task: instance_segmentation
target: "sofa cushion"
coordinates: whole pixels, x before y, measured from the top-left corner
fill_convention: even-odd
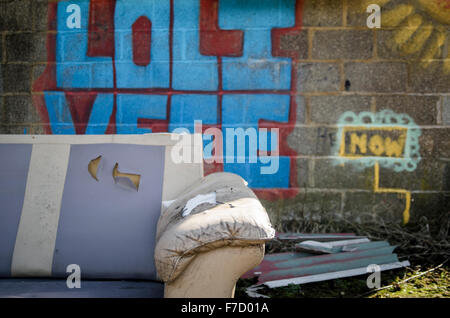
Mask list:
[[[0,200],[1,204],[0,213],[0,277],[11,276],[11,265],[14,249],[23,203],[32,148],[32,145],[26,144],[0,144]]]
[[[90,279],[143,279],[156,280],[156,272],[153,255],[157,223],[161,209],[165,154],[165,146],[121,144],[0,144],[0,182],[5,185],[0,192],[4,208],[0,213],[0,277],[67,277],[66,267],[74,263],[80,266],[82,277]],[[114,180],[112,171],[117,162],[121,172],[141,175],[138,191],[126,180]],[[97,173],[97,181],[88,171],[89,161],[100,156],[101,160]]]
[[[156,272],[153,259],[153,250],[155,245],[156,225],[160,212],[164,164],[164,147],[154,146],[99,144],[95,145],[72,145],[62,200],[52,268],[52,277],[67,277],[66,267],[71,264],[79,264],[83,277],[93,279],[156,279]],[[116,163],[119,163],[120,170],[141,175],[138,191],[130,184],[116,182],[111,175]],[[98,173],[98,182],[87,173],[87,163],[101,154],[103,163]]]
[[[237,175],[229,173],[216,173],[207,176],[195,183],[183,193],[163,211],[158,222],[157,233],[157,241],[155,251],[155,263],[159,278],[166,282],[173,281],[186,267],[196,254],[225,246],[244,246],[259,245],[274,237],[275,232],[272,227],[267,213],[253,192],[246,185],[246,181]],[[189,203],[197,198],[206,198],[204,203],[198,202],[196,206]],[[216,201],[212,203],[211,198]]]
[[[164,284],[159,282],[143,281],[97,281],[81,280],[81,288],[77,288],[69,289],[66,284],[66,280],[58,279],[17,279],[0,279],[0,298],[94,298],[162,298],[164,294]]]
[[[81,265],[82,278],[99,279],[156,279],[156,273],[153,256],[155,241],[156,225],[161,209],[161,200],[173,200],[181,192],[203,176],[202,162],[192,161],[178,163],[173,160],[172,152],[179,149],[179,135],[166,133],[153,133],[138,135],[0,135],[0,197],[2,204],[0,211],[0,277],[67,277],[66,268],[69,264]],[[190,143],[188,151],[194,158],[201,157],[203,148],[201,143]],[[140,174],[139,188],[136,192],[136,184],[125,178],[124,174]]]

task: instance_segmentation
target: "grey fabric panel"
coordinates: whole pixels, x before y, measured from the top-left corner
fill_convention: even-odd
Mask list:
[[[21,214],[23,205],[32,148],[32,144],[0,144],[0,277],[9,277],[11,274],[11,263]]]
[[[121,144],[97,144],[93,145],[72,145],[63,196],[52,269],[52,277],[67,277],[66,267],[71,264],[80,265],[82,277],[92,279],[142,279],[157,280],[154,262],[154,252],[156,228],[161,206],[165,147]],[[112,173],[116,161],[119,165],[119,172],[141,174],[139,191],[121,184],[115,184]],[[99,182],[92,178],[88,171],[88,162],[102,154],[98,175]]]
[[[81,288],[77,289],[69,289],[66,284],[66,280],[60,279],[0,279],[0,298],[97,298],[162,298],[164,294],[164,284],[159,282],[141,281],[81,281]]]

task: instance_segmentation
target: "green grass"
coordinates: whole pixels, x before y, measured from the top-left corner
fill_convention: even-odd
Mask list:
[[[402,282],[407,279],[420,274],[431,268],[424,268],[417,266],[415,267],[381,272],[381,287],[390,286],[389,288],[378,290],[369,289],[366,282],[368,275],[364,275],[321,282],[298,285],[291,285],[284,287],[270,289],[266,287],[258,291],[258,293],[274,298],[404,298],[419,297],[423,298],[428,297],[450,297],[450,277],[449,268],[445,266],[436,269],[421,276]],[[236,298],[248,298],[245,292],[245,288],[257,282],[251,279],[237,281]]]

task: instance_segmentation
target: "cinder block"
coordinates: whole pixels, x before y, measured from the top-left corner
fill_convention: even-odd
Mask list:
[[[18,135],[23,134],[30,134],[35,135],[40,134],[44,134],[45,132],[42,125],[38,124],[38,125],[29,124],[25,125],[16,124],[12,125],[1,125],[0,123],[0,134],[14,134]]]
[[[227,90],[243,90],[266,89],[289,90],[291,85],[291,62],[290,58],[275,57],[271,56],[271,29],[276,28],[285,28],[292,27],[295,22],[295,1],[267,1],[253,2],[244,4],[240,1],[222,1],[219,6],[219,28],[229,30],[244,30],[242,56],[236,57],[223,57],[223,88]]]
[[[6,61],[9,62],[46,62],[47,58],[47,54],[46,43],[47,33],[18,33],[16,34],[10,34],[6,36]]]
[[[183,29],[175,29],[173,32],[173,36],[175,40],[173,43],[173,55],[172,57],[174,62],[185,61],[186,59],[186,50],[185,41],[186,43],[185,36],[185,30]]]
[[[310,0],[304,1],[303,14],[303,26],[341,26],[343,23],[342,19],[343,1],[341,0]]]
[[[60,31],[57,36],[56,49],[56,60],[57,64],[56,69],[57,81],[58,87],[71,88],[90,88],[94,87],[99,88],[113,88],[113,70],[111,57],[93,57],[87,56],[87,36],[86,31]],[[133,76],[135,83],[141,78],[130,68],[125,64],[125,73],[124,70],[124,63],[116,63],[117,77],[117,83],[119,87],[123,87],[121,81]],[[141,70],[141,77],[145,71]]]
[[[397,223],[403,223],[403,213],[405,206],[405,200],[397,196],[397,194],[385,193],[363,192],[346,192],[344,201],[343,214],[344,219],[350,222],[356,222],[361,224],[368,223],[378,223],[377,219],[380,218],[384,221],[386,216],[387,217],[386,221]]]
[[[441,61],[435,61],[428,64],[418,63],[411,63],[410,77],[409,87],[410,91],[416,92],[431,93],[450,93],[450,73],[444,71],[443,62]]]
[[[39,120],[31,100],[31,95],[9,95],[4,97],[4,103],[5,113],[4,124],[28,124]]]
[[[0,125],[0,134],[23,134],[28,131],[29,126],[27,125]]]
[[[43,73],[47,66],[43,64],[37,64],[39,65],[34,65],[32,69],[32,82],[34,83]]]
[[[371,101],[371,96],[357,96],[310,96],[310,106],[311,120],[313,123],[330,124],[336,124],[340,116],[347,111],[352,111],[356,113],[364,111],[370,111]]]
[[[3,79],[3,90],[5,93],[24,92],[30,92],[31,86],[30,70],[31,66],[22,64],[2,64],[1,68]]]
[[[315,159],[314,166],[314,185],[316,188],[327,189],[356,189],[369,190],[373,188],[374,173],[373,169],[368,168],[360,170],[355,168],[351,163],[346,163],[343,165],[336,164],[334,159]]]
[[[442,113],[442,120],[444,125],[450,125],[450,96],[445,96],[444,98],[443,96]]]
[[[399,30],[398,29],[388,30],[382,29],[377,31],[377,54],[379,58],[384,59],[394,59],[398,60],[399,59],[407,61],[407,60],[416,59],[419,57],[420,51],[414,54],[408,55],[402,52],[402,47],[397,44],[394,39],[395,35]]]
[[[297,69],[297,92],[323,92],[340,91],[340,78],[339,67],[337,64],[323,63],[299,63]]]
[[[428,129],[422,128],[422,134],[419,139],[420,153],[423,158],[450,158],[450,128],[444,128]]]
[[[170,112],[170,120],[169,131],[172,131],[177,128],[188,128],[193,134],[194,130],[194,122],[197,120],[201,120],[203,125],[216,125],[218,116],[217,111],[217,101],[218,97],[215,95],[201,95],[189,94],[187,95],[174,95],[172,98]]]
[[[407,204],[406,200],[406,196],[404,194],[388,193],[373,193],[373,210],[375,217],[375,222],[395,223],[399,224],[403,224],[404,218],[404,212]]]
[[[314,34],[312,48],[312,58],[315,59],[362,59],[362,60],[371,58],[373,54],[373,32],[370,30],[328,30],[324,31],[315,31]]]
[[[309,188],[311,187],[310,178],[310,173],[313,171],[310,171],[310,165],[311,159],[301,158],[296,158],[297,171],[297,181],[298,187],[303,188]]]
[[[393,193],[345,192],[344,216],[349,222],[370,223],[380,223],[381,221],[385,224],[394,223],[399,224],[403,224],[403,217],[406,206],[406,195]],[[447,212],[450,207],[450,195],[443,193],[412,193],[409,214],[410,216],[409,223],[416,224],[419,222],[424,222],[423,216],[435,224],[439,224],[439,220],[443,220],[443,222],[447,222],[446,218]]]
[[[402,92],[406,91],[408,75],[406,63],[382,62],[376,63],[349,63],[345,64],[344,68],[346,79],[349,83],[348,91],[377,92]]]
[[[280,46],[281,50],[292,51],[297,51],[298,53],[298,58],[301,59],[307,59],[308,57],[308,32],[306,31],[302,31],[299,33],[294,35],[292,34],[288,34],[281,37]]]
[[[48,27],[48,7],[49,5],[48,0],[35,0],[33,1],[32,1],[34,20],[34,30],[38,31],[55,30],[57,26]]]
[[[44,127],[44,125],[40,124],[32,124],[28,126],[27,130],[27,134],[45,134]]]
[[[33,15],[32,6],[32,0],[11,0],[9,1],[0,1],[0,10],[1,14],[0,25],[0,31],[30,31],[32,28]]]
[[[368,2],[367,1],[361,0],[347,0],[347,14],[346,18],[347,22],[347,26],[367,26],[367,17],[370,15],[366,12],[367,6],[364,4]],[[377,1],[373,1],[374,4]]]
[[[375,217],[373,210],[373,202],[374,198],[373,193],[367,192],[346,192],[343,203],[343,211],[342,216],[344,220],[351,222],[355,222],[359,224],[370,223],[374,221]]]
[[[380,167],[379,186],[382,188],[394,188],[410,190],[431,191],[448,191],[449,189],[444,189],[448,178],[450,178],[450,163],[436,158],[431,158],[429,159],[422,159],[415,170],[410,172],[409,171],[395,172],[390,169]]]
[[[169,29],[157,29],[152,26],[151,39],[151,58],[150,63],[157,61],[158,62],[169,62],[169,45],[168,47]],[[133,38],[131,25],[129,29],[118,29],[115,33],[116,43],[115,47],[117,56],[117,60],[123,62],[130,62],[134,63],[133,58]],[[176,50],[178,47],[177,38],[175,38],[178,33],[174,35],[174,56],[178,53]],[[187,52],[190,48],[184,47]],[[187,32],[183,32],[186,34]]]
[[[285,231],[305,231],[301,226],[306,221],[319,221],[323,219],[328,219],[339,216],[341,204],[341,194],[336,192],[316,191],[308,191],[308,189],[301,189],[299,194],[295,198],[273,201],[262,200],[262,204],[266,209],[272,222],[276,227],[282,225]]]
[[[239,29],[254,30],[267,28],[267,26],[282,27],[290,27],[295,21],[295,2],[293,1],[276,0],[272,1],[248,1],[245,3],[239,0],[229,0],[227,1],[222,1],[219,5],[219,15],[218,20],[220,28],[229,30],[233,29],[237,30]]]
[[[93,85],[92,80],[92,75],[97,73],[93,71],[91,63],[69,64],[57,63],[56,69],[57,81],[57,86],[64,88],[80,88],[99,87],[103,87],[99,85]],[[110,80],[112,83],[112,78],[106,76],[101,74],[97,74],[103,77],[106,81]]]
[[[156,87],[167,88],[169,85],[169,64],[165,62],[156,61],[145,67],[135,65],[133,62],[127,63],[116,63],[117,81],[117,86],[120,88],[152,88]],[[108,81],[109,77],[107,75],[107,70],[104,70],[99,74],[104,75],[99,79],[102,81],[93,86],[102,87],[99,85],[112,85],[112,81]],[[105,63],[106,68],[108,67]]]
[[[296,123],[301,124],[307,123],[306,122],[306,104],[305,97],[300,95],[296,95],[298,96],[295,96],[296,108]]]
[[[336,138],[337,128],[323,127],[295,127],[291,134],[288,137],[288,145],[293,149],[300,155],[323,156],[329,156],[335,146],[336,142]]]
[[[117,99],[117,123],[121,125],[117,128],[117,132],[121,134],[132,134],[147,133],[151,132],[148,128],[138,127],[138,118],[147,118],[163,120],[167,118],[166,108],[167,100],[167,96],[161,95],[150,95],[128,94],[118,94]],[[105,116],[101,117],[105,119]]]
[[[72,64],[98,60],[102,60],[96,57],[94,58],[87,56],[87,32],[85,31],[74,29],[77,31],[58,31],[57,36],[56,54],[57,62],[63,62]]]
[[[291,83],[291,65],[290,60],[286,59],[254,58],[249,57],[247,58],[224,58],[223,63],[223,88],[226,90],[242,90],[265,89],[287,90],[290,89]]]
[[[448,211],[450,211],[450,193],[420,193],[413,193],[411,201],[410,222],[415,224],[419,223],[424,224],[428,219],[430,226],[430,232],[436,232],[448,222]],[[446,187],[449,189],[450,185]],[[450,181],[450,178],[446,179]]]
[[[1,125],[6,123],[5,119],[6,113],[5,115],[4,104],[4,96],[0,95],[0,125]],[[1,82],[0,80],[0,84],[1,86]]]
[[[193,61],[173,62],[173,88],[181,90],[216,90],[218,87],[218,73],[216,60],[210,61]]]
[[[376,107],[378,112],[385,109],[389,109],[399,114],[402,113],[408,114],[414,121],[418,125],[437,125],[437,112],[439,100],[438,96],[408,95],[384,95],[376,97]]]

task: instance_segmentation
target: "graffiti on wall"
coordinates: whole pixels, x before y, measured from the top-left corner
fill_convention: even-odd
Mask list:
[[[430,67],[432,60],[443,58],[442,67],[444,73],[450,74],[450,50],[446,49],[446,44],[449,40],[448,26],[450,25],[450,0],[402,0],[398,1],[386,0],[364,0],[363,5],[375,3],[382,5],[382,27],[388,28],[393,27],[397,28],[393,33],[390,43],[391,49],[398,51],[404,55],[412,58],[416,57],[420,60],[422,67]]]
[[[260,128],[278,128],[279,168],[277,174],[259,174],[261,162],[205,165],[206,172],[225,171],[237,173],[246,179],[251,187],[258,189],[277,188],[277,196],[292,196],[297,186],[295,152],[287,144],[287,138],[296,120],[296,75],[295,58],[298,52],[281,49],[281,37],[287,34],[295,35],[301,28],[302,0],[253,0],[242,2],[238,0],[91,0],[69,1],[49,2],[48,28],[57,32],[49,33],[47,41],[48,61],[46,71],[34,82],[33,91],[41,93],[33,97],[47,133],[60,134],[134,134],[154,132],[170,132],[180,127],[194,131],[194,120],[201,120],[204,128],[215,127],[222,129],[225,136],[227,127]],[[71,6],[75,3],[79,6],[79,27],[70,15],[76,13]]]
[[[339,128],[337,136],[338,140],[334,151],[337,155],[336,164],[350,163],[360,169],[370,167],[374,167],[374,179],[373,184],[375,193],[396,193],[405,196],[405,208],[403,214],[403,223],[408,223],[410,216],[411,192],[404,189],[396,189],[380,187],[380,166],[393,170],[395,172],[410,171],[414,171],[421,159],[419,149],[419,138],[422,132],[410,116],[406,114],[397,114],[389,110],[384,110],[377,113],[363,112],[356,114],[352,112],[344,112],[339,119],[337,124]]]

